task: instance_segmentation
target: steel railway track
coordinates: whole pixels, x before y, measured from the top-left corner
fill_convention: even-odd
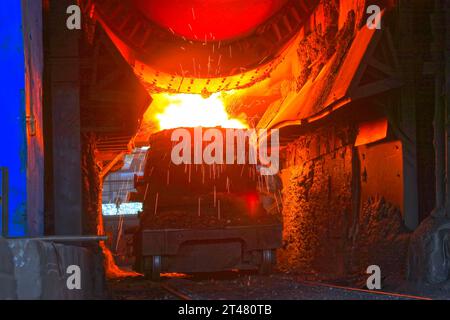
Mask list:
[[[362,296],[370,299],[370,296],[375,299],[381,299],[406,300],[433,300],[430,298],[412,295],[381,291],[377,290],[371,290],[349,287],[303,280],[296,279],[295,282],[305,288],[324,289],[328,289],[328,291],[334,291],[334,294],[344,295],[352,297],[357,300]],[[196,300],[208,299],[208,294],[199,294],[191,292],[178,287],[175,287],[167,283],[162,283],[160,287],[178,299],[187,301]],[[230,297],[231,301],[234,298]],[[195,298],[194,296],[198,297],[200,298]],[[327,300],[327,297],[323,298]]]

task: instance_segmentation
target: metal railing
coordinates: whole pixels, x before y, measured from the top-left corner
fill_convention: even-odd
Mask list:
[[[9,233],[8,226],[9,221],[8,220],[8,210],[9,204],[8,204],[9,182],[9,177],[8,168],[4,167],[0,167],[1,185],[0,199],[1,217],[1,226],[2,224],[1,236],[6,237],[8,237]]]

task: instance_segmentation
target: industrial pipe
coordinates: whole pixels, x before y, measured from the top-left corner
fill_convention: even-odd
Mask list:
[[[104,241],[108,240],[108,236],[45,236],[41,237],[32,237],[24,238],[20,237],[16,238],[8,238],[10,239],[31,240],[40,241],[61,242],[93,242]]]

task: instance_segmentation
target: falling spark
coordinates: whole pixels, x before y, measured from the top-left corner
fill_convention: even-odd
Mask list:
[[[155,202],[155,206],[154,215],[158,214],[157,213],[158,203],[159,197],[159,193],[156,194]]]
[[[226,184],[227,192],[230,193],[230,186],[229,177],[227,177]]]
[[[217,66],[218,67],[219,67],[221,63],[222,55],[220,54],[218,59]]]
[[[196,67],[196,63],[195,58],[192,59],[193,63],[194,71],[194,75],[198,74],[197,73]]]
[[[218,220],[222,219],[221,218],[221,211],[220,200],[218,200]]]
[[[280,213],[280,210],[278,198],[276,194],[274,194],[276,202],[276,206],[277,206],[278,213]]]
[[[183,84],[185,77],[184,79],[184,75],[183,75],[179,84],[178,89],[178,93],[180,91]]]
[[[202,184],[205,184],[205,171],[203,165],[202,166]]]
[[[146,184],[146,189],[144,195],[144,203],[146,199],[149,186],[149,183]]]
[[[207,71],[209,76],[211,64],[211,57],[209,54],[208,59],[208,66],[207,64],[208,68]]]
[[[259,61],[261,62],[257,63],[260,65],[261,64],[270,56],[265,56],[265,58],[264,56],[262,60]]]
[[[147,163],[147,161],[149,154],[147,151],[145,154],[144,161],[142,161],[140,168],[140,170],[138,171],[142,171],[143,165]]]
[[[195,13],[194,8],[191,8],[192,12],[193,20],[196,20],[196,16]]]
[[[179,64],[181,71],[183,77],[184,77],[185,73],[181,64]]]

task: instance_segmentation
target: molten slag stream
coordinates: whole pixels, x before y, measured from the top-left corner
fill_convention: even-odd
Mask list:
[[[118,267],[110,250],[106,245],[104,241],[99,241],[99,245],[102,251],[104,258],[104,266],[106,274],[106,277],[110,279],[141,276],[143,275],[133,271],[124,270]],[[99,218],[99,222],[97,228],[97,232],[99,236],[105,234],[103,224],[103,215],[100,209]]]
[[[102,240],[100,244],[104,257],[105,261],[104,260],[106,274],[107,278],[112,279],[117,278],[134,277],[141,276],[143,275],[133,271],[124,270],[118,267],[114,260],[114,258],[110,250]]]

